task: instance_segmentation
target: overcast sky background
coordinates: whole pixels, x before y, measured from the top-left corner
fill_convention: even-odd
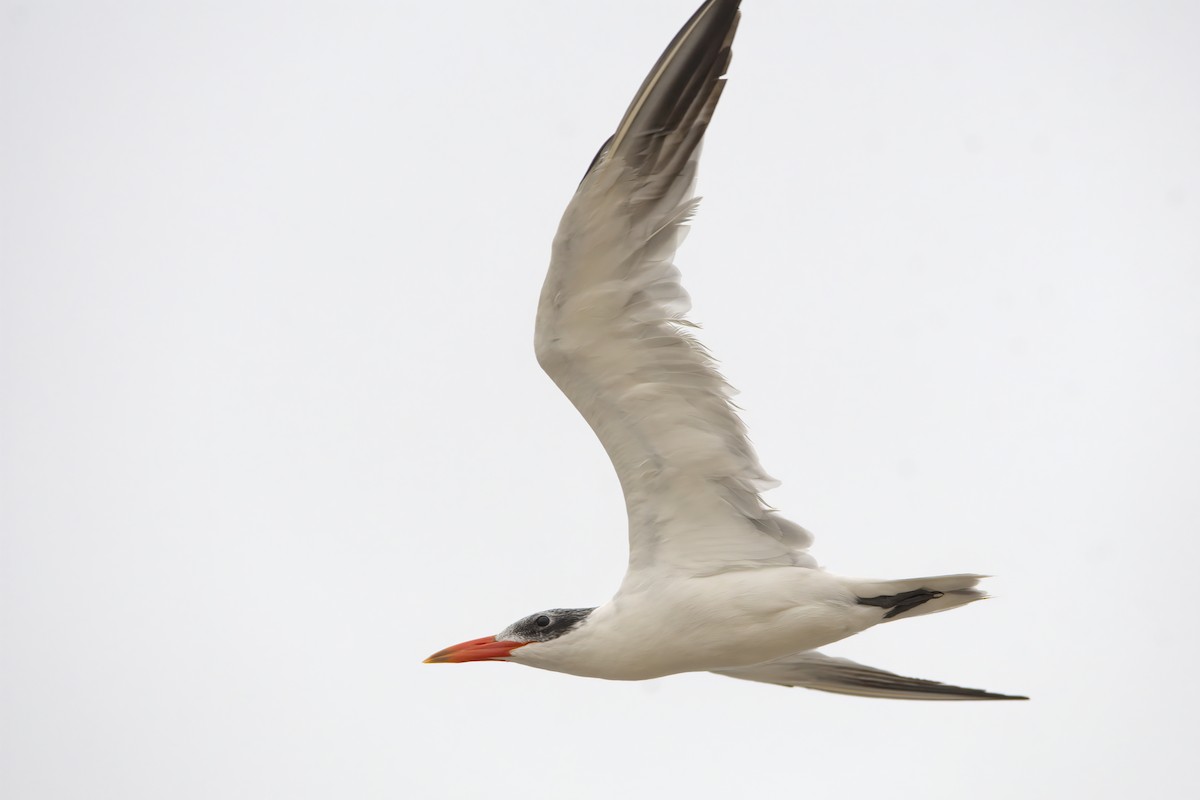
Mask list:
[[[766,468],[785,483],[767,499],[817,534],[816,557],[835,572],[884,578],[985,571],[997,600],[873,630],[827,651],[906,674],[1034,697],[1030,703],[928,704],[850,698],[690,674],[635,685],[588,680],[501,664],[422,666],[427,654],[547,607],[598,605],[615,591],[625,564],[624,515],[617,483],[594,436],[536,365],[531,346],[534,309],[557,220],[585,167],[695,0],[284,3],[2,2],[0,19],[0,793],[6,798],[786,797],[1181,797],[1200,789],[1195,767],[1197,565],[1200,555],[1200,5],[1188,2],[746,2],[728,86],[707,141],[699,190],[707,197],[679,259],[706,342],[725,365]]]

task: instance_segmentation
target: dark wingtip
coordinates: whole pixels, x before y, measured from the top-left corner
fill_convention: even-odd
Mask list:
[[[731,59],[731,45],[740,15],[740,0],[710,0],[698,8],[671,41],[643,82],[612,137],[603,145],[589,168],[589,172],[609,157],[619,157],[643,175],[675,172],[687,161],[703,136],[723,86],[723,78]]]
[[[924,603],[944,596],[944,592],[924,589],[920,589],[893,595],[886,595],[868,598],[857,597],[858,604],[875,606],[889,610],[884,615],[884,619],[891,619]]]
[[[830,673],[841,684],[870,692],[880,692],[882,696],[890,695],[896,699],[1020,700],[1029,700],[1026,696],[1010,695],[954,685],[932,680],[908,677],[882,670],[849,663],[840,664],[836,663],[830,664]]]

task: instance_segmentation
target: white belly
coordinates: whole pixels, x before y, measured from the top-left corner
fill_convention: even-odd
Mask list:
[[[513,652],[512,660],[532,666],[584,676],[623,680],[637,680],[690,671],[703,671],[744,666],[819,647],[866,629],[878,615],[865,614],[853,595],[836,577],[822,571],[795,566],[731,572],[702,578],[659,579],[640,588],[630,579],[613,600],[597,609],[579,629],[551,642],[530,644]]]

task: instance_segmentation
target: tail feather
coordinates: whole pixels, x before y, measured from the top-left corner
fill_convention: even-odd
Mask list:
[[[952,609],[986,597],[986,592],[974,588],[984,576],[973,574],[951,575],[884,581],[848,580],[847,584],[857,597],[861,605],[876,606],[884,610],[882,621],[913,617]]]
[[[741,679],[867,697],[930,700],[1025,700],[1024,696],[1002,694],[910,677],[862,665],[846,659],[829,657],[813,649],[758,664],[713,671],[720,674]],[[975,587],[984,576],[973,574],[958,574],[887,581],[841,579],[858,599],[865,628],[883,622],[947,610],[987,597],[985,593]]]

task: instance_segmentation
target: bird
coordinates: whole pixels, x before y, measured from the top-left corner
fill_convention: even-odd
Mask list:
[[[646,77],[613,134],[603,143],[569,202],[556,233],[536,315],[535,350],[540,365],[583,416],[605,448],[619,478],[628,514],[629,559],[626,574],[611,600],[594,608],[550,608],[522,618],[496,634],[463,642],[433,653],[425,663],[504,661],[583,677],[635,681],[688,672],[709,672],[746,680],[865,697],[932,700],[1012,700],[1025,698],[907,677],[822,653],[817,649],[882,624],[956,608],[985,597],[975,573],[881,581],[843,577],[822,569],[810,552],[812,534],[763,502],[761,493],[777,484],[762,468],[731,399],[732,391],[686,317],[691,304],[673,260],[699,202],[694,190],[701,143],[724,88],[740,13],[740,0],[705,0],[674,37]]]

